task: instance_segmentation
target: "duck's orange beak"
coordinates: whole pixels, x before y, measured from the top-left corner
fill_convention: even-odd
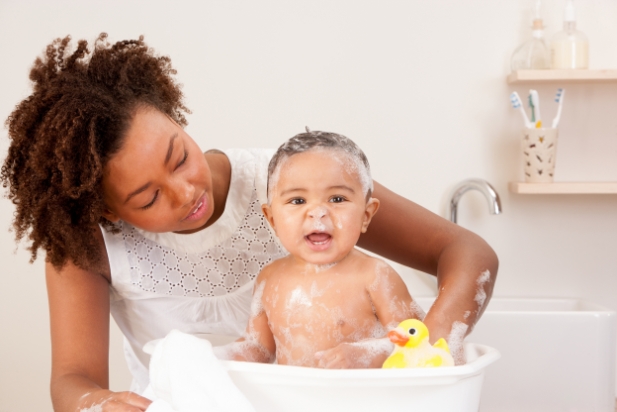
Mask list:
[[[404,346],[409,340],[408,336],[402,334],[399,330],[395,329],[394,329],[387,333],[388,338],[395,344],[400,346]]]

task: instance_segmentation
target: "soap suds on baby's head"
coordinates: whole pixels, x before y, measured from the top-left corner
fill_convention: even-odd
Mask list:
[[[339,134],[327,132],[315,131],[306,131],[308,132],[296,135],[280,146],[270,161],[268,169],[268,191],[267,195],[269,204],[271,203],[274,190],[278,183],[282,167],[293,155],[310,151],[318,150],[327,151],[332,154],[342,164],[349,174],[355,174],[359,179],[365,195],[373,191],[373,182],[370,171],[370,166],[366,157],[362,150],[350,139]]]

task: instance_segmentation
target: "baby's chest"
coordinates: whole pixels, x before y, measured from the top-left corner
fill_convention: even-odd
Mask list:
[[[270,291],[269,296],[264,296],[264,306],[273,332],[289,331],[293,332],[302,330],[317,333],[338,333],[345,336],[357,330],[373,326],[376,321],[374,309],[368,294],[363,287],[339,287],[332,285],[320,285],[316,283],[298,284],[289,287],[282,287],[277,290]]]

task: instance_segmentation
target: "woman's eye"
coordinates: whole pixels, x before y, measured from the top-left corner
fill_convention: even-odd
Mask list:
[[[151,202],[146,205],[140,208],[143,210],[145,210],[149,208],[154,204],[158,197],[159,191],[157,190]]]
[[[292,199],[289,203],[295,205],[300,205],[305,203],[305,200],[300,198],[294,198],[296,199]]]
[[[345,198],[342,196],[332,196],[334,197],[330,198],[330,202],[335,203],[340,203],[345,201]]]
[[[177,164],[176,168],[177,168],[184,164],[186,161],[188,157],[188,153],[185,149],[184,155],[181,161]]]

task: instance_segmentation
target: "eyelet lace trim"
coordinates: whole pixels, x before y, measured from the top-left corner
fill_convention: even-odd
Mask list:
[[[226,295],[253,280],[265,265],[276,259],[285,256],[286,252],[274,238],[262,213],[256,191],[254,191],[250,205],[240,225],[229,239],[221,244],[199,253],[189,253],[175,250],[158,244],[144,237],[133,227],[126,228],[122,233],[129,260],[132,284],[145,291],[163,295],[198,297],[209,297]]]

